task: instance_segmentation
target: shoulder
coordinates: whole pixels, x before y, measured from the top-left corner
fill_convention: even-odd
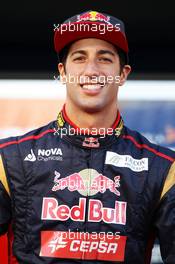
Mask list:
[[[51,133],[54,133],[55,131],[55,121],[50,122],[50,123],[43,126],[30,131],[24,134],[19,136],[15,136],[2,139],[0,139],[0,152],[2,152],[6,150],[10,150],[15,149],[20,145],[20,146],[26,143],[28,144],[32,144],[37,140],[41,139],[47,136]]]
[[[131,130],[124,126],[124,132],[122,136],[124,141],[123,145],[128,152],[138,160],[140,161],[139,168],[143,168],[140,166],[143,165],[146,171],[147,179],[147,183],[148,189],[150,193],[154,193],[158,200],[164,196],[174,185],[175,181],[175,152],[172,150],[153,143],[152,143],[140,133],[136,131]],[[145,164],[147,164],[147,168],[146,166]],[[141,161],[143,162],[142,165]]]
[[[168,161],[171,163],[175,161],[175,152],[172,150],[168,148],[155,144],[151,142],[140,133],[138,131],[134,131],[126,127],[125,126],[124,131],[122,137],[124,140],[126,144],[130,146],[134,152],[137,152],[143,155],[148,155],[148,156],[153,158],[157,157],[157,159],[162,160]]]

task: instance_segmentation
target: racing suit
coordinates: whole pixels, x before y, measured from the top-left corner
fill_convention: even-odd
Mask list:
[[[151,251],[155,235],[159,238],[162,258],[165,264],[175,264],[175,256],[175,153],[168,149],[152,144],[140,134],[127,128],[124,124],[119,112],[110,133],[103,135],[89,134],[85,131],[81,131],[69,120],[64,109],[58,114],[58,119],[45,126],[30,132],[22,136],[8,138],[0,141],[0,151],[1,155],[0,164],[0,233],[3,234],[11,229],[13,234],[11,238],[13,253],[16,259],[10,257],[10,263],[30,264],[83,263],[94,263],[98,264],[113,262],[135,264],[150,263]]]

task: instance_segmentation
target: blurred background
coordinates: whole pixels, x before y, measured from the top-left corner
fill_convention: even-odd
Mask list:
[[[53,44],[53,34],[54,24],[59,24],[69,17],[88,10],[94,10],[110,14],[117,17],[125,22],[126,32],[129,43],[129,58],[133,71],[129,77],[127,84],[122,87],[119,94],[120,104],[120,109],[126,124],[131,128],[138,130],[153,142],[175,149],[175,60],[175,3],[171,1],[156,0],[138,1],[119,1],[115,0],[101,1],[50,1],[19,1],[1,1],[0,10],[0,125],[0,138],[14,135],[18,135],[45,124],[56,118],[58,112],[62,107],[65,97],[65,88],[58,82],[57,59]],[[6,264],[7,252],[6,237],[0,237],[0,264]],[[157,243],[153,251],[152,263],[162,263]]]

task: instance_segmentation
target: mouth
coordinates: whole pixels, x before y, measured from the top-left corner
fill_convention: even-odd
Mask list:
[[[100,92],[103,88],[105,85],[105,83],[83,83],[85,84],[80,84],[81,87],[84,92],[92,94],[96,94]]]

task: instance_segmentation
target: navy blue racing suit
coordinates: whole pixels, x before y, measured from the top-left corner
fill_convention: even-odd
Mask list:
[[[16,263],[24,264],[89,263],[99,264],[112,262],[134,264],[150,263],[150,258],[154,237],[158,237],[160,243],[161,253],[164,263],[169,264],[175,264],[175,152],[151,143],[140,134],[125,127],[119,112],[110,133],[103,135],[89,134],[85,131],[80,131],[68,118],[64,109],[59,114],[57,120],[22,136],[7,138],[0,141],[0,234],[6,233],[10,228],[13,234],[12,243],[12,252],[16,259]]]

